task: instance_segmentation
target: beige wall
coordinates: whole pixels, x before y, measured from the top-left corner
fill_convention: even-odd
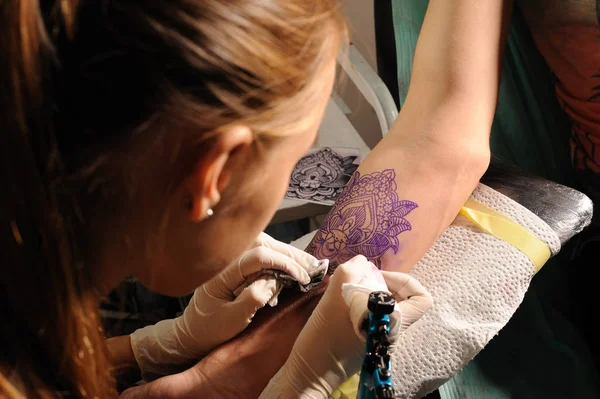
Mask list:
[[[353,43],[372,66],[376,69],[376,61],[375,40],[374,25],[373,0],[345,0],[345,13],[350,25],[350,29],[351,39]]]
[[[345,13],[349,22],[350,38],[352,42],[376,71],[376,57],[374,23],[373,1],[377,0],[345,0]],[[371,148],[378,142],[381,137],[379,126],[374,112],[370,106],[355,87],[350,82],[346,81],[341,88],[342,97],[352,111],[353,111],[349,118],[365,141]]]

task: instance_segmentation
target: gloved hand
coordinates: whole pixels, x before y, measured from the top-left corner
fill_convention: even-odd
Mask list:
[[[433,302],[432,298],[422,285],[409,275],[395,272],[381,272],[363,256],[358,256],[338,267],[329,282],[329,287],[297,339],[290,355],[284,365],[272,379],[259,398],[269,399],[276,398],[326,399],[338,386],[360,370],[365,350],[365,336],[356,332],[366,313],[369,292],[382,290],[390,292],[398,302],[396,312],[390,316],[396,322],[392,328],[391,341],[407,328],[432,306]]]
[[[191,362],[198,360],[217,346],[233,338],[246,328],[257,311],[269,302],[274,303],[281,287],[275,277],[267,275],[256,278],[256,274],[268,269],[280,270],[303,285],[309,283],[311,272],[319,268],[320,262],[311,255],[272,238],[265,233],[261,233],[251,249],[242,254],[236,261],[214,278],[197,289],[182,316],[140,329],[131,334],[131,345],[143,378],[147,381],[179,371]],[[247,285],[249,278],[251,283]]]

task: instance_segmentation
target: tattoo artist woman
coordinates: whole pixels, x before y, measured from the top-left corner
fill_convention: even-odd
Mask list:
[[[417,262],[452,221],[481,178],[489,163],[489,137],[497,100],[501,54],[507,31],[504,16],[510,15],[511,2],[506,0],[430,0],[415,52],[409,91],[400,114],[388,133],[362,162],[342,196],[330,212],[328,220],[306,250],[316,256],[330,258],[330,265],[347,262],[357,251],[377,262],[384,270],[407,271]],[[330,301],[335,290],[330,288],[322,298],[318,289],[302,296],[289,292],[282,296],[278,307],[262,310],[240,335],[215,349],[189,369],[125,391],[126,399],[176,397],[180,399],[208,397],[252,399],[262,395],[266,398],[326,398],[331,389],[358,368],[361,354],[351,340],[356,338],[349,327],[343,301]],[[179,343],[163,339],[163,334],[147,334],[142,331],[135,334],[132,341],[166,343],[155,345],[150,354],[168,352],[171,360],[182,357],[177,349]],[[291,383],[287,391],[272,389],[274,382],[280,383],[286,379]],[[372,201],[366,201],[361,189],[370,194]],[[323,309],[333,310],[323,319]],[[383,235],[372,235],[374,229]],[[329,242],[324,237],[336,237]],[[365,217],[377,213],[375,218]],[[134,344],[139,355],[139,345]]]
[[[168,295],[183,295],[219,275],[204,286],[204,304],[231,317],[202,325],[202,351],[207,351],[243,330],[255,312],[274,296],[274,285],[260,280],[235,299],[231,291],[244,283],[247,276],[266,268],[279,268],[304,284],[308,282],[318,260],[261,234],[283,196],[293,166],[313,142],[334,82],[336,52],[345,38],[345,28],[337,0],[172,0],[168,2],[77,0],[8,0],[0,2],[0,172],[3,185],[0,209],[1,265],[0,306],[3,317],[0,340],[0,398],[116,398],[110,359],[97,312],[100,299],[130,273],[152,289]],[[341,284],[380,280],[382,276],[361,256],[335,274],[322,308],[325,316],[342,305]]]

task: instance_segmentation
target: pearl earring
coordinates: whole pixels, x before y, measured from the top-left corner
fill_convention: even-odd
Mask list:
[[[208,208],[206,212],[206,216],[207,218],[213,216],[214,212],[211,208]]]

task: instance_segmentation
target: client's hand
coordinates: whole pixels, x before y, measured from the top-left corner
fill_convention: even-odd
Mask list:
[[[296,398],[326,399],[341,383],[360,370],[365,348],[365,340],[357,332],[358,328],[365,316],[369,292],[383,290],[391,292],[399,302],[396,315],[398,319],[395,330],[396,336],[407,328],[432,306],[432,298],[422,285],[407,274],[397,273],[382,273],[363,256],[358,256],[339,266],[330,280],[328,289],[294,344],[292,351],[285,364],[273,378],[263,392],[260,398]]]
[[[272,309],[266,308],[257,314],[257,318],[239,337],[217,348],[195,366],[181,373],[165,377],[151,383],[124,391],[122,399],[175,398],[182,399],[204,397],[213,397],[237,399],[253,399],[258,397],[271,378],[285,363],[297,337],[307,322],[322,297],[325,287],[319,287],[306,294],[291,292],[284,295],[277,308]],[[394,293],[398,300],[409,299],[400,303],[401,321],[401,331],[421,316],[431,305],[432,299],[417,281],[402,273],[381,272],[387,282],[388,289]],[[353,334],[352,329],[345,330],[341,328],[330,328],[329,339],[335,339],[335,334]],[[306,350],[325,348],[319,336],[311,348],[304,346]],[[342,269],[337,278],[339,294],[339,284],[344,282],[346,270]],[[349,317],[349,310],[338,295],[339,303],[346,307],[344,317]],[[331,326],[336,322],[339,315],[334,315]],[[414,296],[407,298],[414,292]]]
[[[196,365],[181,373],[167,376],[141,386],[128,389],[121,395],[121,399],[185,399],[208,398],[233,399],[257,399],[269,381],[284,364],[296,339],[323,295],[328,279],[324,284],[305,294],[295,291],[284,291],[276,308],[266,307],[258,312],[253,321],[240,335],[213,350]]]
[[[171,320],[164,320],[152,326],[145,327],[131,334],[131,344],[135,358],[146,381],[182,370],[182,366],[189,366],[219,345],[231,339],[246,328],[258,310],[274,300],[279,293],[280,286],[274,277],[266,276],[255,279],[256,274],[266,269],[280,270],[302,284],[308,284],[311,279],[308,273],[317,268],[320,263],[313,256],[261,233],[252,249],[247,251],[231,265],[213,279],[196,289],[192,299],[182,316]]]

